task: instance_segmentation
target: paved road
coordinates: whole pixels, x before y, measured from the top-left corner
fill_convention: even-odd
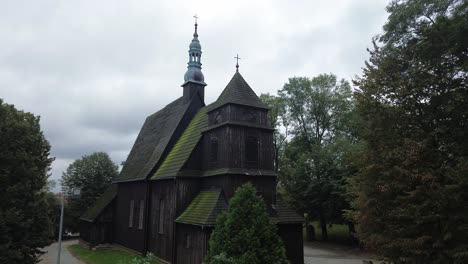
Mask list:
[[[67,248],[69,245],[78,243],[78,240],[70,240],[66,241],[62,241],[61,262],[61,264],[85,264],[71,255]],[[47,252],[45,254],[41,256],[41,260],[40,264],[57,264],[58,243],[54,243],[49,246],[43,249],[43,250]]]
[[[362,264],[362,261],[372,259],[369,255],[363,253],[357,249],[315,242],[304,242],[304,256],[305,264]],[[376,264],[380,262],[372,261]]]

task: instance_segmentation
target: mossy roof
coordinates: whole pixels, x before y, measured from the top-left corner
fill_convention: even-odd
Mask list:
[[[260,99],[248,84],[239,72],[237,71],[232,78],[218,98],[214,104],[215,104],[214,108],[217,108],[229,103],[244,105],[258,108],[269,109]]]
[[[146,178],[160,160],[182,118],[188,109],[189,103],[184,103],[182,96],[159,111],[147,117],[145,122],[128,156],[120,173],[117,177],[114,182],[120,182],[142,180]]]
[[[180,223],[196,225],[205,226],[214,226],[217,218],[220,213],[227,211],[228,205],[221,190],[219,189],[203,190],[195,197],[185,211],[178,217],[177,216],[176,222]]]
[[[97,201],[90,207],[87,210],[80,218],[81,219],[86,221],[93,222],[98,218],[102,211],[104,211],[107,207],[115,198],[117,194],[117,184],[112,184],[112,185],[108,187]]]
[[[151,178],[151,179],[155,179],[165,177],[176,176],[190,156],[190,155],[195,148],[199,141],[202,136],[202,132],[208,125],[208,117],[207,113],[212,106],[211,104],[200,109],[188,126],[182,135],[178,140],[170,152],[161,165]]]

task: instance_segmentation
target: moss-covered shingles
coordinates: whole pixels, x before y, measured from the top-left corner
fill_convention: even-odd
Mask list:
[[[191,203],[187,208],[176,220],[176,222],[181,223],[198,225],[205,226],[215,226],[217,216],[222,212],[227,211],[228,205],[220,189],[213,189],[211,190],[205,190],[200,192]]]
[[[210,105],[200,109],[184,132],[156,172],[151,178],[154,179],[165,177],[176,176],[179,171],[180,171],[201,138],[203,129],[207,128],[208,122],[208,118],[207,113],[211,107]]]

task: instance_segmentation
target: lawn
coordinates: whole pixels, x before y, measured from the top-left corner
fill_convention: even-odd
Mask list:
[[[329,225],[327,226],[328,236],[328,242],[331,242],[343,244],[355,244],[355,241],[352,240],[349,235],[348,227],[347,225],[333,224],[334,225]],[[316,221],[311,223],[314,227],[317,241],[318,240],[322,240],[322,236],[321,229],[319,224],[320,223]],[[304,235],[305,233],[306,232],[304,228]],[[306,238],[305,236],[304,239]]]
[[[142,259],[142,257],[120,250],[116,249],[105,249],[89,250],[80,245],[76,244],[69,246],[69,250],[73,253],[72,254],[84,262],[88,264],[133,264],[132,259]]]

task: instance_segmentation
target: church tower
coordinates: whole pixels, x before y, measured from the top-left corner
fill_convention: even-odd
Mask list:
[[[189,47],[189,58],[187,70],[184,76],[184,83],[182,84],[183,90],[183,94],[184,102],[189,102],[194,96],[198,94],[203,102],[204,100],[204,87],[207,85],[204,81],[204,76],[201,71],[202,67],[201,58],[202,52],[200,43],[198,39],[198,35],[197,30],[198,24],[195,20],[195,30],[192,41]]]

